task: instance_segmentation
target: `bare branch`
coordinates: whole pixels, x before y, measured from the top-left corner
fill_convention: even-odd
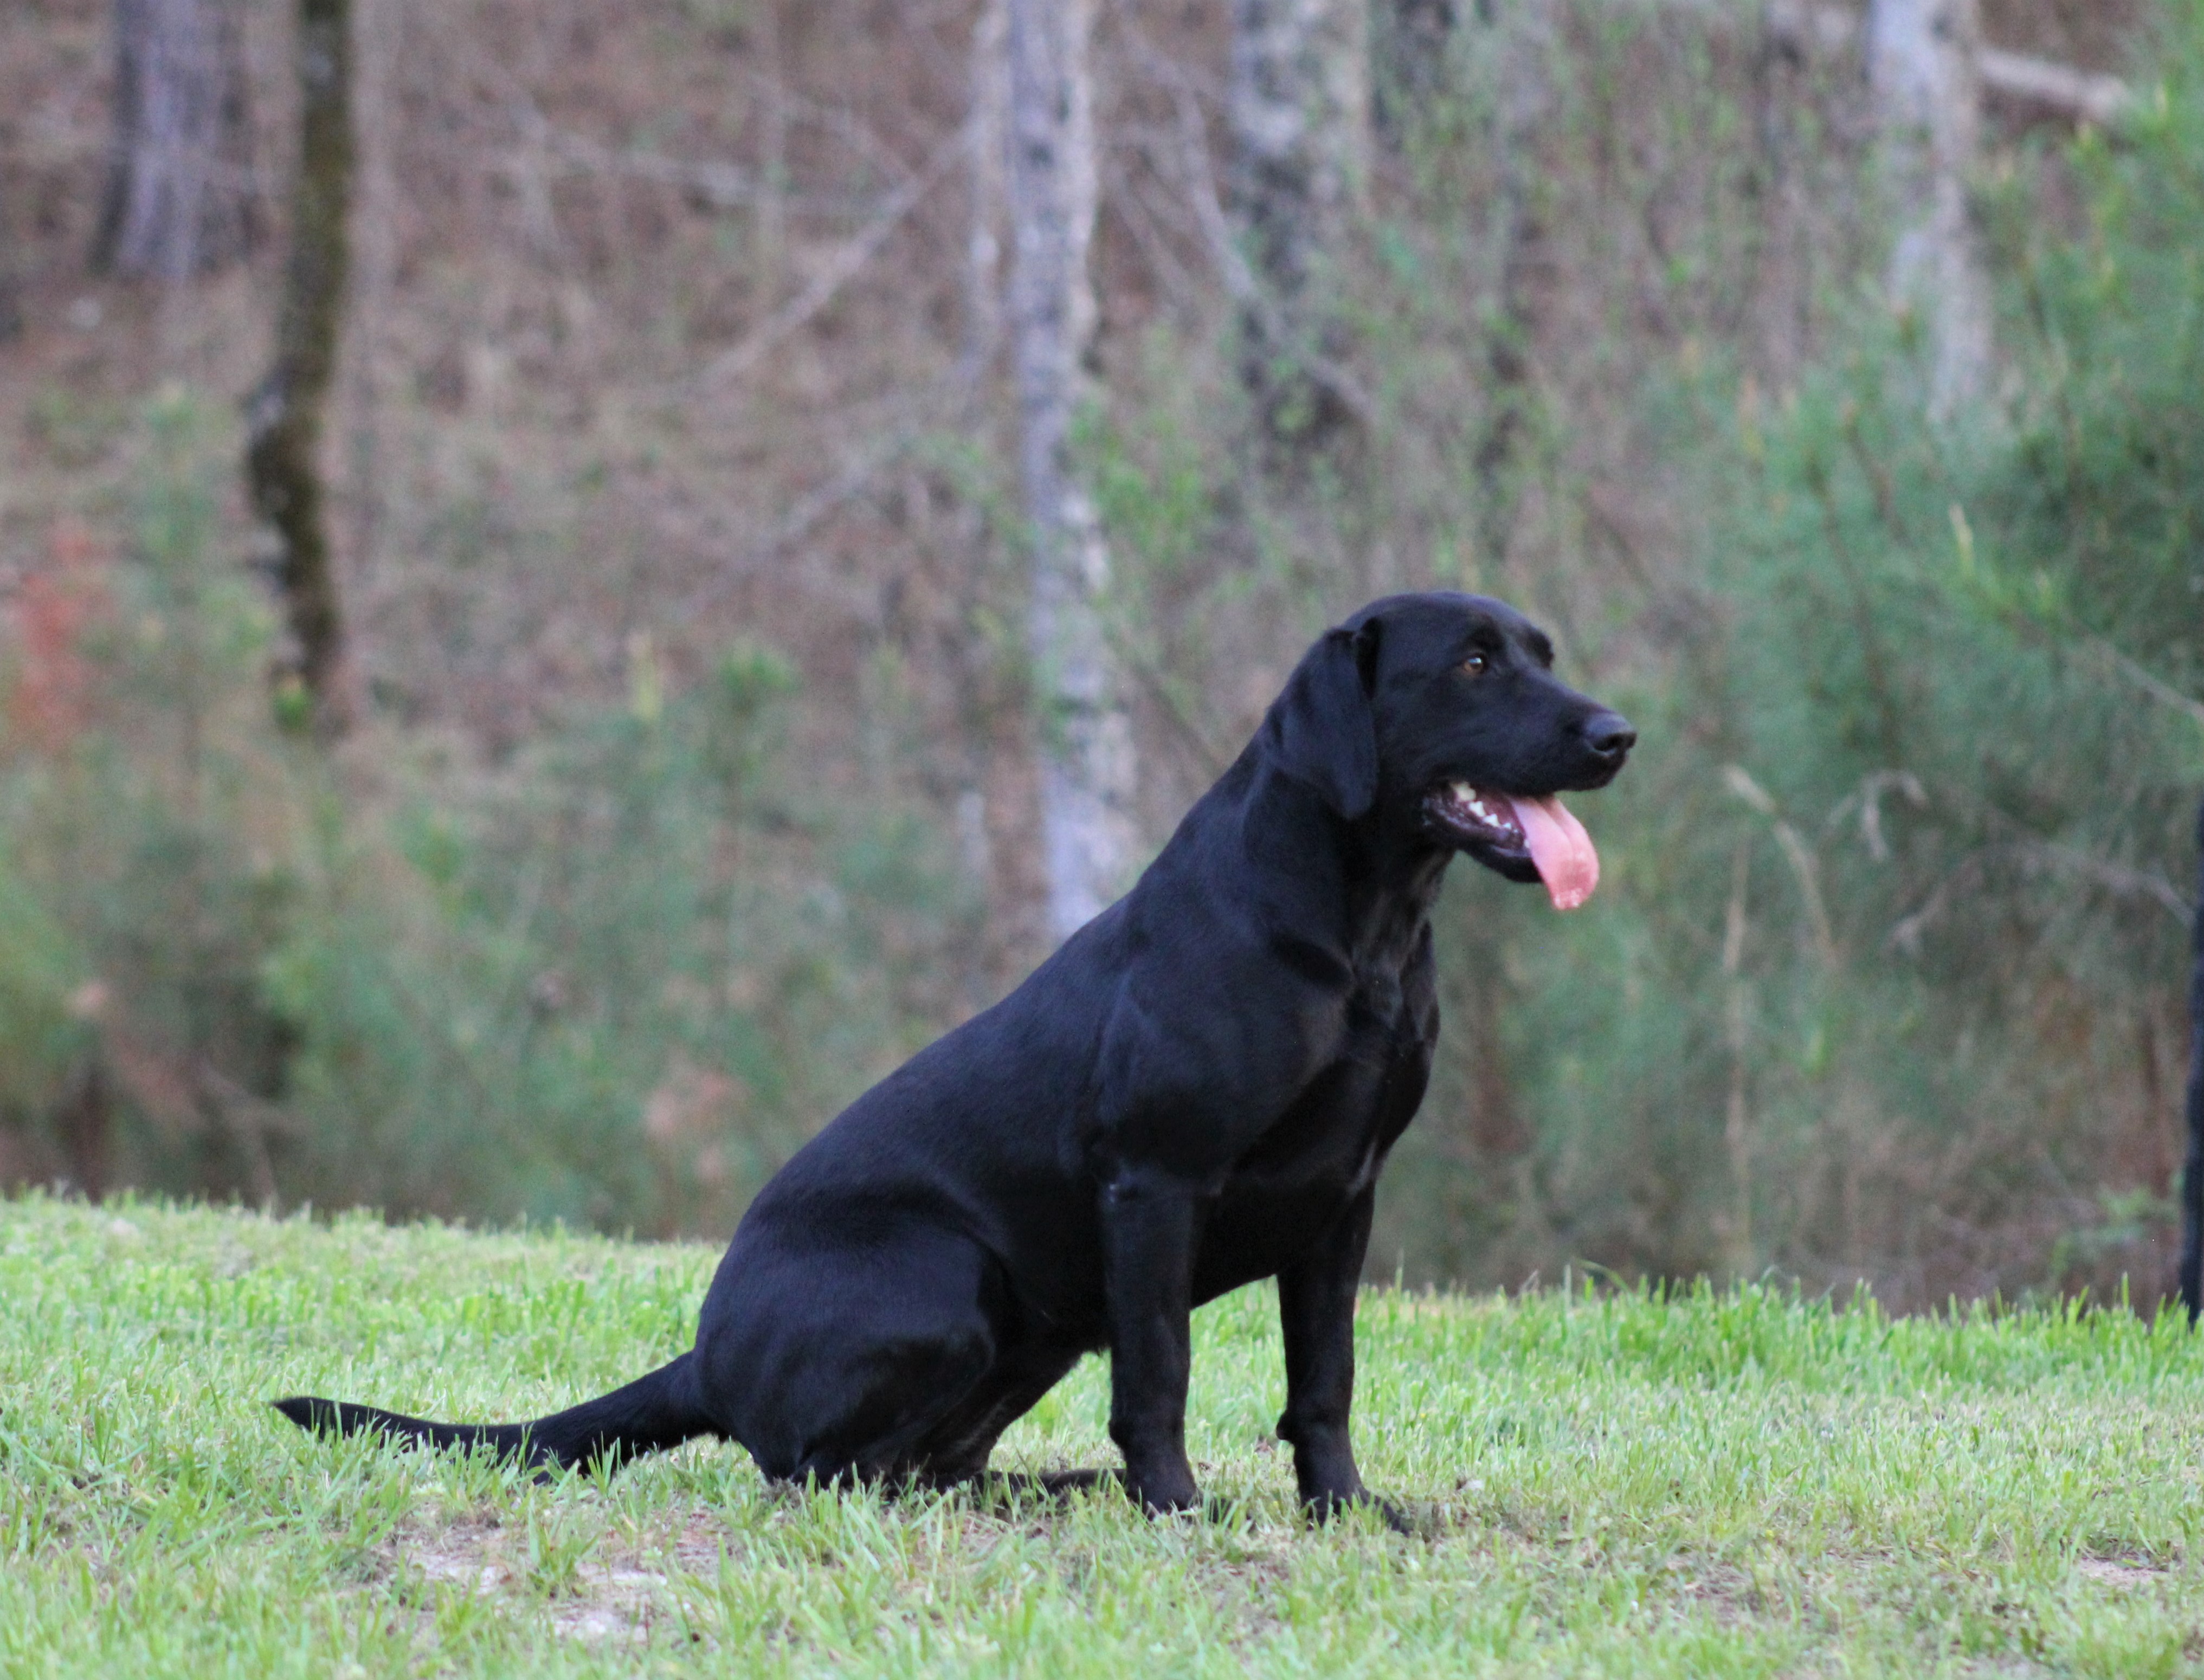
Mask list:
[[[795,115],[839,135],[855,151],[874,162],[887,175],[907,180],[917,172],[911,163],[845,109],[823,104],[805,96],[760,69],[750,68],[739,71],[741,77],[788,115]]]
[[[2082,645],[2095,658],[2114,673],[2136,685],[2154,700],[2183,714],[2200,725],[2204,725],[2204,703],[2171,685],[2100,636],[2087,636],[2082,638]]]
[[[1821,886],[1818,861],[1812,848],[1785,817],[1772,796],[1741,766],[1733,763],[1724,766],[1724,778],[1733,793],[1757,813],[1769,820],[1771,830],[1798,883],[1818,959],[1826,972],[1834,973],[1840,966],[1840,950]]]
[[[1987,92],[2014,101],[2040,106],[2070,120],[2104,126],[2118,119],[2131,103],[2132,92],[2118,76],[2083,70],[2053,62],[1983,47],[1977,56],[1982,84]]]
[[[1917,956],[1922,935],[1948,912],[1955,897],[1981,885],[1988,867],[2002,860],[2034,871],[2054,871],[2082,878],[2118,896],[2148,899],[2165,908],[2184,931],[2189,928],[2195,908],[2164,875],[2118,865],[2071,847],[2030,838],[1985,845],[1969,853],[1950,870],[1917,908],[1893,925],[1886,940],[1886,948]]]
[[[742,341],[717,356],[683,387],[690,392],[702,392],[742,376],[754,369],[765,356],[825,310],[852,279],[867,266],[907,216],[963,155],[970,139],[963,129],[938,148],[925,169],[887,196],[868,224],[830,256],[807,287]]]
[[[1378,407],[1374,398],[1352,373],[1291,334],[1274,301],[1265,294],[1235,242],[1217,192],[1204,122],[1191,81],[1178,65],[1153,50],[1144,50],[1151,70],[1170,92],[1179,118],[1181,185],[1194,210],[1212,262],[1231,299],[1259,316],[1265,332],[1319,385],[1360,423],[1373,423]]]
[[[1161,217],[1142,184],[1111,151],[1105,151],[1099,163],[1109,201],[1116,206],[1148,268],[1174,305],[1182,310],[1192,310],[1197,289],[1188,269],[1170,247]]]
[[[2074,849],[2044,842],[2017,842],[2002,849],[2025,864],[2078,876],[2118,896],[2148,898],[2165,908],[2184,931],[2189,928],[2194,907],[2164,876],[2154,872],[2136,870],[2112,863]]]
[[[2129,104],[2133,94],[2122,78],[1982,45],[1976,55],[1976,68],[1985,93],[2044,109],[2072,121],[2106,125],[2115,120]],[[1846,8],[1796,0],[1771,0],[1765,15],[1772,38],[1793,50],[1813,55],[1856,50],[1863,38],[1863,19]]]
[[[844,216],[876,214],[881,201],[875,196],[791,193],[738,164],[714,159],[686,160],[646,150],[613,148],[556,127],[521,91],[509,92],[507,112],[524,140],[555,158],[570,171],[597,176],[622,175],[674,187],[714,211],[771,203],[806,215]]]

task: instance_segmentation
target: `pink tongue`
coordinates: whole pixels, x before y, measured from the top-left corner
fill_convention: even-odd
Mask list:
[[[1598,854],[1579,821],[1554,796],[1541,798],[1512,797],[1510,801],[1534,862],[1556,908],[1564,912],[1579,907],[1592,895],[1598,881]]]

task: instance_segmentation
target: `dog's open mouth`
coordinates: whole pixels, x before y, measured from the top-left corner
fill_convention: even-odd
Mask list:
[[[1545,886],[1556,909],[1575,909],[1591,897],[1598,880],[1598,854],[1581,823],[1554,796],[1511,796],[1455,781],[1435,790],[1424,802],[1427,819],[1455,846],[1483,854],[1505,873],[1508,864],[1527,865]]]

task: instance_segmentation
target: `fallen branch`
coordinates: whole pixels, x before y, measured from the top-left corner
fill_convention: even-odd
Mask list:
[[[2069,120],[2105,126],[2115,121],[2130,104],[2133,93],[2122,79],[2110,74],[2087,71],[2052,62],[1985,47],[1977,53],[1978,69],[1985,92],[2019,102],[2040,106]]]
[[[2120,78],[2029,56],[1985,47],[1979,49],[1976,66],[1985,93],[2039,108],[2072,121],[2106,125],[2116,119],[2130,101],[2132,92]],[[1864,27],[1863,17],[1843,7],[1805,3],[1804,0],[1772,0],[1764,15],[1771,38],[1797,52],[1822,53],[1848,50],[1859,44]]]

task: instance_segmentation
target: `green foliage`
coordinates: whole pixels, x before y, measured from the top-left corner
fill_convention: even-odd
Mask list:
[[[951,872],[927,836],[892,804],[836,810],[785,778],[778,743],[796,675],[777,653],[748,646],[731,651],[708,681],[670,696],[639,673],[625,711],[581,714],[471,797],[416,800],[396,813],[389,837],[428,897],[400,938],[378,935],[394,909],[386,892],[359,896],[351,885],[375,861],[342,836],[320,861],[320,913],[302,923],[277,968],[287,1013],[307,1026],[293,1066],[310,1107],[360,1116],[361,1147],[301,1162],[290,1193],[470,1213],[518,1212],[661,1230],[726,1226],[757,1186],[821,1120],[923,1040],[941,1003],[920,988],[965,912]]]
[[[1774,401],[1735,370],[1682,379],[1655,400],[1674,432],[1706,441],[1680,462],[1709,510],[1703,564],[1687,600],[1697,625],[1664,690],[1647,695],[1647,747],[1609,808],[1619,889],[1609,926],[1521,952],[1518,1073],[1541,1111],[1542,1210],[1576,1253],[1661,1273],[1781,1267],[1819,1281],[1864,1275],[1902,1302],[2041,1287],[2162,1287],[2194,823],[2204,766],[2197,625],[2204,620],[2204,284],[2193,234],[2204,222],[2204,35],[2183,8],[2163,97],[2116,144],[2092,136],[2026,176],[2070,169],[2083,198],[2078,228],[2048,228],[2039,193],[2008,184],[2004,340],[2011,370],[2001,400],[1940,426],[1926,418],[1908,326],[1868,306],[1822,362]]]
[[[1757,1275],[1772,1265],[1821,1287],[1869,1277],[1887,1301],[2165,1283],[2194,811],[2204,775],[2204,13],[2185,0],[2165,11],[2159,86],[2118,134],[2006,153],[1981,192],[2005,299],[1995,399],[1941,426],[1926,418],[1922,327],[1882,301],[1883,222],[1841,56],[1798,68],[1772,54],[1747,78],[1725,57],[1751,40],[1673,9],[1560,5],[1544,37],[1510,33],[1521,13],[1461,11],[1444,73],[1380,92],[1393,150],[1360,250],[1324,277],[1374,397],[1367,423],[1306,483],[1271,483],[1248,470],[1229,350],[1151,349],[1098,457],[1105,511],[1158,670],[1148,684],[1221,764],[1283,671],[1242,671],[1235,653],[1285,645],[1382,589],[1465,585],[1514,599],[1555,630],[1564,674],[1632,716],[1645,742],[1615,788],[1578,801],[1605,858],[1600,896],[1570,919],[1474,870],[1455,869],[1439,919],[1444,1037],[1430,1099],[1384,1183],[1373,1270],[1510,1283],[1586,1261],[1638,1276]]]
[[[68,1072],[83,1052],[86,1032],[70,1003],[80,975],[66,930],[23,882],[11,874],[0,874],[0,1103],[17,1115],[41,1111],[56,1101]]]
[[[2204,1596],[2194,1541],[2204,1352],[2175,1314],[2149,1323],[2122,1310],[1974,1310],[1902,1319],[1768,1288],[1537,1292],[1516,1299],[1371,1291],[1360,1302],[1357,1440],[1365,1474],[1423,1520],[1413,1540],[1357,1518],[1312,1529],[1296,1509],[1288,1453],[1271,1436],[1283,1383],[1275,1292],[1251,1287],[1197,1315],[1188,1441],[1218,1510],[1154,1523],[1107,1491],[1060,1504],[767,1488],[738,1446],[704,1440],[619,1472],[539,1482],[477,1458],[305,1436],[265,1405],[295,1391],[351,1395],[441,1417],[521,1419],[607,1389],[685,1346],[716,1251],[545,1232],[481,1235],[347,1216],[331,1223],[123,1201],[97,1207],[34,1198],[0,1208],[0,1667],[27,1673],[895,1674],[1604,1674],[1956,1673],[2023,1668],[2117,1676],[2180,1673]],[[1023,1471],[1112,1464],[1101,1361],[1087,1361],[1005,1438],[998,1464]]]
[[[217,535],[214,495],[229,453],[202,405],[171,392],[143,417],[133,545],[116,565],[81,564],[45,635],[27,636],[0,804],[0,1030],[12,1055],[0,1099],[0,1168],[11,1174],[485,1216],[559,1217],[661,1231],[728,1223],[751,1192],[821,1121],[926,1038],[951,1005],[928,978],[956,962],[969,912],[951,867],[893,795],[841,807],[787,774],[789,714],[799,675],[775,648],[744,642],[692,684],[670,682],[647,636],[631,639],[628,703],[578,707],[501,769],[435,760],[399,737],[360,742],[335,765],[285,724],[286,695],[264,687],[273,617]]]

